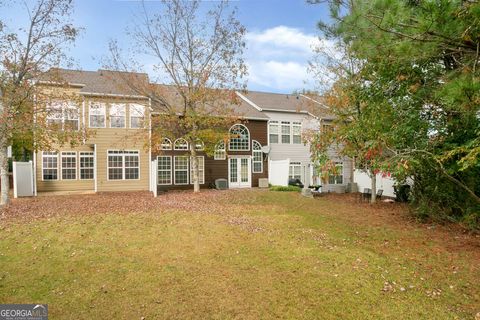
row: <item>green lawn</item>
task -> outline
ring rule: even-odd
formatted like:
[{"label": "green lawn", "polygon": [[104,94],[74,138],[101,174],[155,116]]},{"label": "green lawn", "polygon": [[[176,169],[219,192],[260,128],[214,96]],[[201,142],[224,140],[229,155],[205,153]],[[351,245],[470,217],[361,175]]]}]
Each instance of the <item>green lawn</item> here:
[{"label": "green lawn", "polygon": [[[162,208],[162,197],[150,200],[149,196],[142,196],[141,202],[157,201],[159,209],[143,209],[138,212],[110,212],[81,214],[74,203],[68,206],[71,212],[30,219],[3,219],[0,232],[0,303],[49,303],[50,319],[228,319],[232,318],[245,319],[473,319],[480,310],[480,249],[477,237],[409,221],[404,207],[383,204],[375,207],[355,202],[351,197],[331,196],[318,199],[303,198],[298,193],[251,190],[224,192],[206,191],[207,201],[187,193],[179,194],[174,201],[189,201],[190,207],[179,210],[171,203]],[[12,204],[34,209],[55,202],[45,196],[29,207],[28,200]],[[85,199],[95,199],[96,195],[88,195]],[[77,196],[74,201],[87,201]]]}]

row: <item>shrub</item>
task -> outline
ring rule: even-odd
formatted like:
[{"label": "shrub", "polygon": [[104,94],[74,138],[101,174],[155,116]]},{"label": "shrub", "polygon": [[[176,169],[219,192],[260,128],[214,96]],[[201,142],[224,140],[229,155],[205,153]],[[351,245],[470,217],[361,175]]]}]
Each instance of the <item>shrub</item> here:
[{"label": "shrub", "polygon": [[301,190],[301,188],[297,186],[271,186],[270,189],[270,191],[278,191],[295,192],[300,192]]}]

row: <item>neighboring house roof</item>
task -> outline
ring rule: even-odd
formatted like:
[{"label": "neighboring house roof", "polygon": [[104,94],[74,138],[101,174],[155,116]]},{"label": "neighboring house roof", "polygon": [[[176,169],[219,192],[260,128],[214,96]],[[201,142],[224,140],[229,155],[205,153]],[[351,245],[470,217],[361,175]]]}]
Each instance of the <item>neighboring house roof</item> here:
[{"label": "neighboring house roof", "polygon": [[334,119],[328,107],[321,103],[317,97],[312,97],[302,94],[284,94],[250,91],[246,93],[236,92],[241,98],[259,111],[290,112],[310,114],[310,115],[324,119]]},{"label": "neighboring house roof", "polygon": [[141,97],[134,89],[127,86],[125,79],[126,77],[135,79],[135,81],[141,81],[148,84],[148,75],[144,73],[138,73],[111,71],[107,70],[87,71],[64,69],[55,68],[50,70],[45,76],[40,79],[40,84],[61,84],[66,83],[72,86],[80,87],[80,93],[87,95],[113,95]]},{"label": "neighboring house roof", "polygon": [[[260,120],[269,120],[268,116],[258,110],[242,99],[238,98],[235,103],[231,103],[224,108],[229,109],[227,113],[231,110],[235,115],[245,119]],[[175,86],[168,85],[156,84],[156,88],[155,92],[158,92],[158,95],[166,99],[169,105],[177,107],[177,113],[181,114],[183,111],[183,102]],[[160,102],[156,103],[152,100],[152,108],[154,112],[162,113],[165,110],[162,106]],[[213,115],[222,115],[224,110],[219,110],[217,105],[216,107],[211,107],[209,111],[207,106],[206,108],[206,112],[209,112]]]},{"label": "neighboring house roof", "polygon": [[[142,94],[138,88],[145,90],[150,90],[162,96],[170,105],[177,106],[179,114],[182,109],[182,102],[174,86],[150,83],[147,73],[124,72],[105,70],[89,71],[53,68],[39,80],[39,84],[54,85],[60,85],[67,84],[70,86],[79,88],[80,94],[86,95],[109,96],[124,96],[147,99],[147,94]],[[254,120],[268,120],[268,116],[253,107],[248,103],[241,99],[237,99],[239,104],[232,104],[228,107],[238,116],[242,118]],[[162,108],[159,103],[152,102],[152,108],[153,112],[162,112]],[[212,114],[221,113],[212,109]],[[136,85],[128,85],[128,83],[133,83]]]}]

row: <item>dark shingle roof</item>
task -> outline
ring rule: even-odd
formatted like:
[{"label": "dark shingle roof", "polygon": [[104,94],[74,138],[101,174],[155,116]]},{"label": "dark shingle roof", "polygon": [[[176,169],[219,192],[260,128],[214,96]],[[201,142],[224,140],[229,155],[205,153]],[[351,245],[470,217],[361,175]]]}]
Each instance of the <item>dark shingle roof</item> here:
[{"label": "dark shingle roof", "polygon": [[132,78],[136,81],[140,81],[148,83],[148,75],[144,73],[140,73],[122,72],[105,70],[91,71],[86,71],[63,69],[51,69],[40,81],[48,81],[60,83],[66,83],[80,87],[80,92],[86,94],[113,95],[123,95],[138,96],[138,93],[133,89],[125,85],[125,78]]}]

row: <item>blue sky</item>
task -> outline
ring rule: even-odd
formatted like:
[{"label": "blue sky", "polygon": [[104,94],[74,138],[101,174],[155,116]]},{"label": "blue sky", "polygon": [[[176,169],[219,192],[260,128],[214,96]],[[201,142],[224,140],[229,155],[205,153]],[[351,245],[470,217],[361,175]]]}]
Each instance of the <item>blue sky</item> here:
[{"label": "blue sky", "polygon": [[[316,43],[318,33],[316,24],[320,19],[328,19],[328,11],[324,5],[308,5],[305,0],[237,0],[230,3],[238,8],[238,18],[247,29],[245,59],[249,68],[248,85],[248,90],[255,90],[287,93],[304,88],[313,88],[313,82],[311,76],[306,72],[308,60],[312,57],[311,46]],[[130,23],[134,14],[139,10],[139,1],[103,0],[76,0],[74,18],[76,24],[86,28],[71,53],[78,67],[85,70],[96,70],[102,66],[101,59],[108,54],[108,42],[113,39],[117,39],[122,44],[128,44],[128,38],[125,33],[125,29]],[[21,10],[6,7],[0,15],[12,24],[18,23]],[[155,1],[147,3],[153,10],[160,5]]]}]

